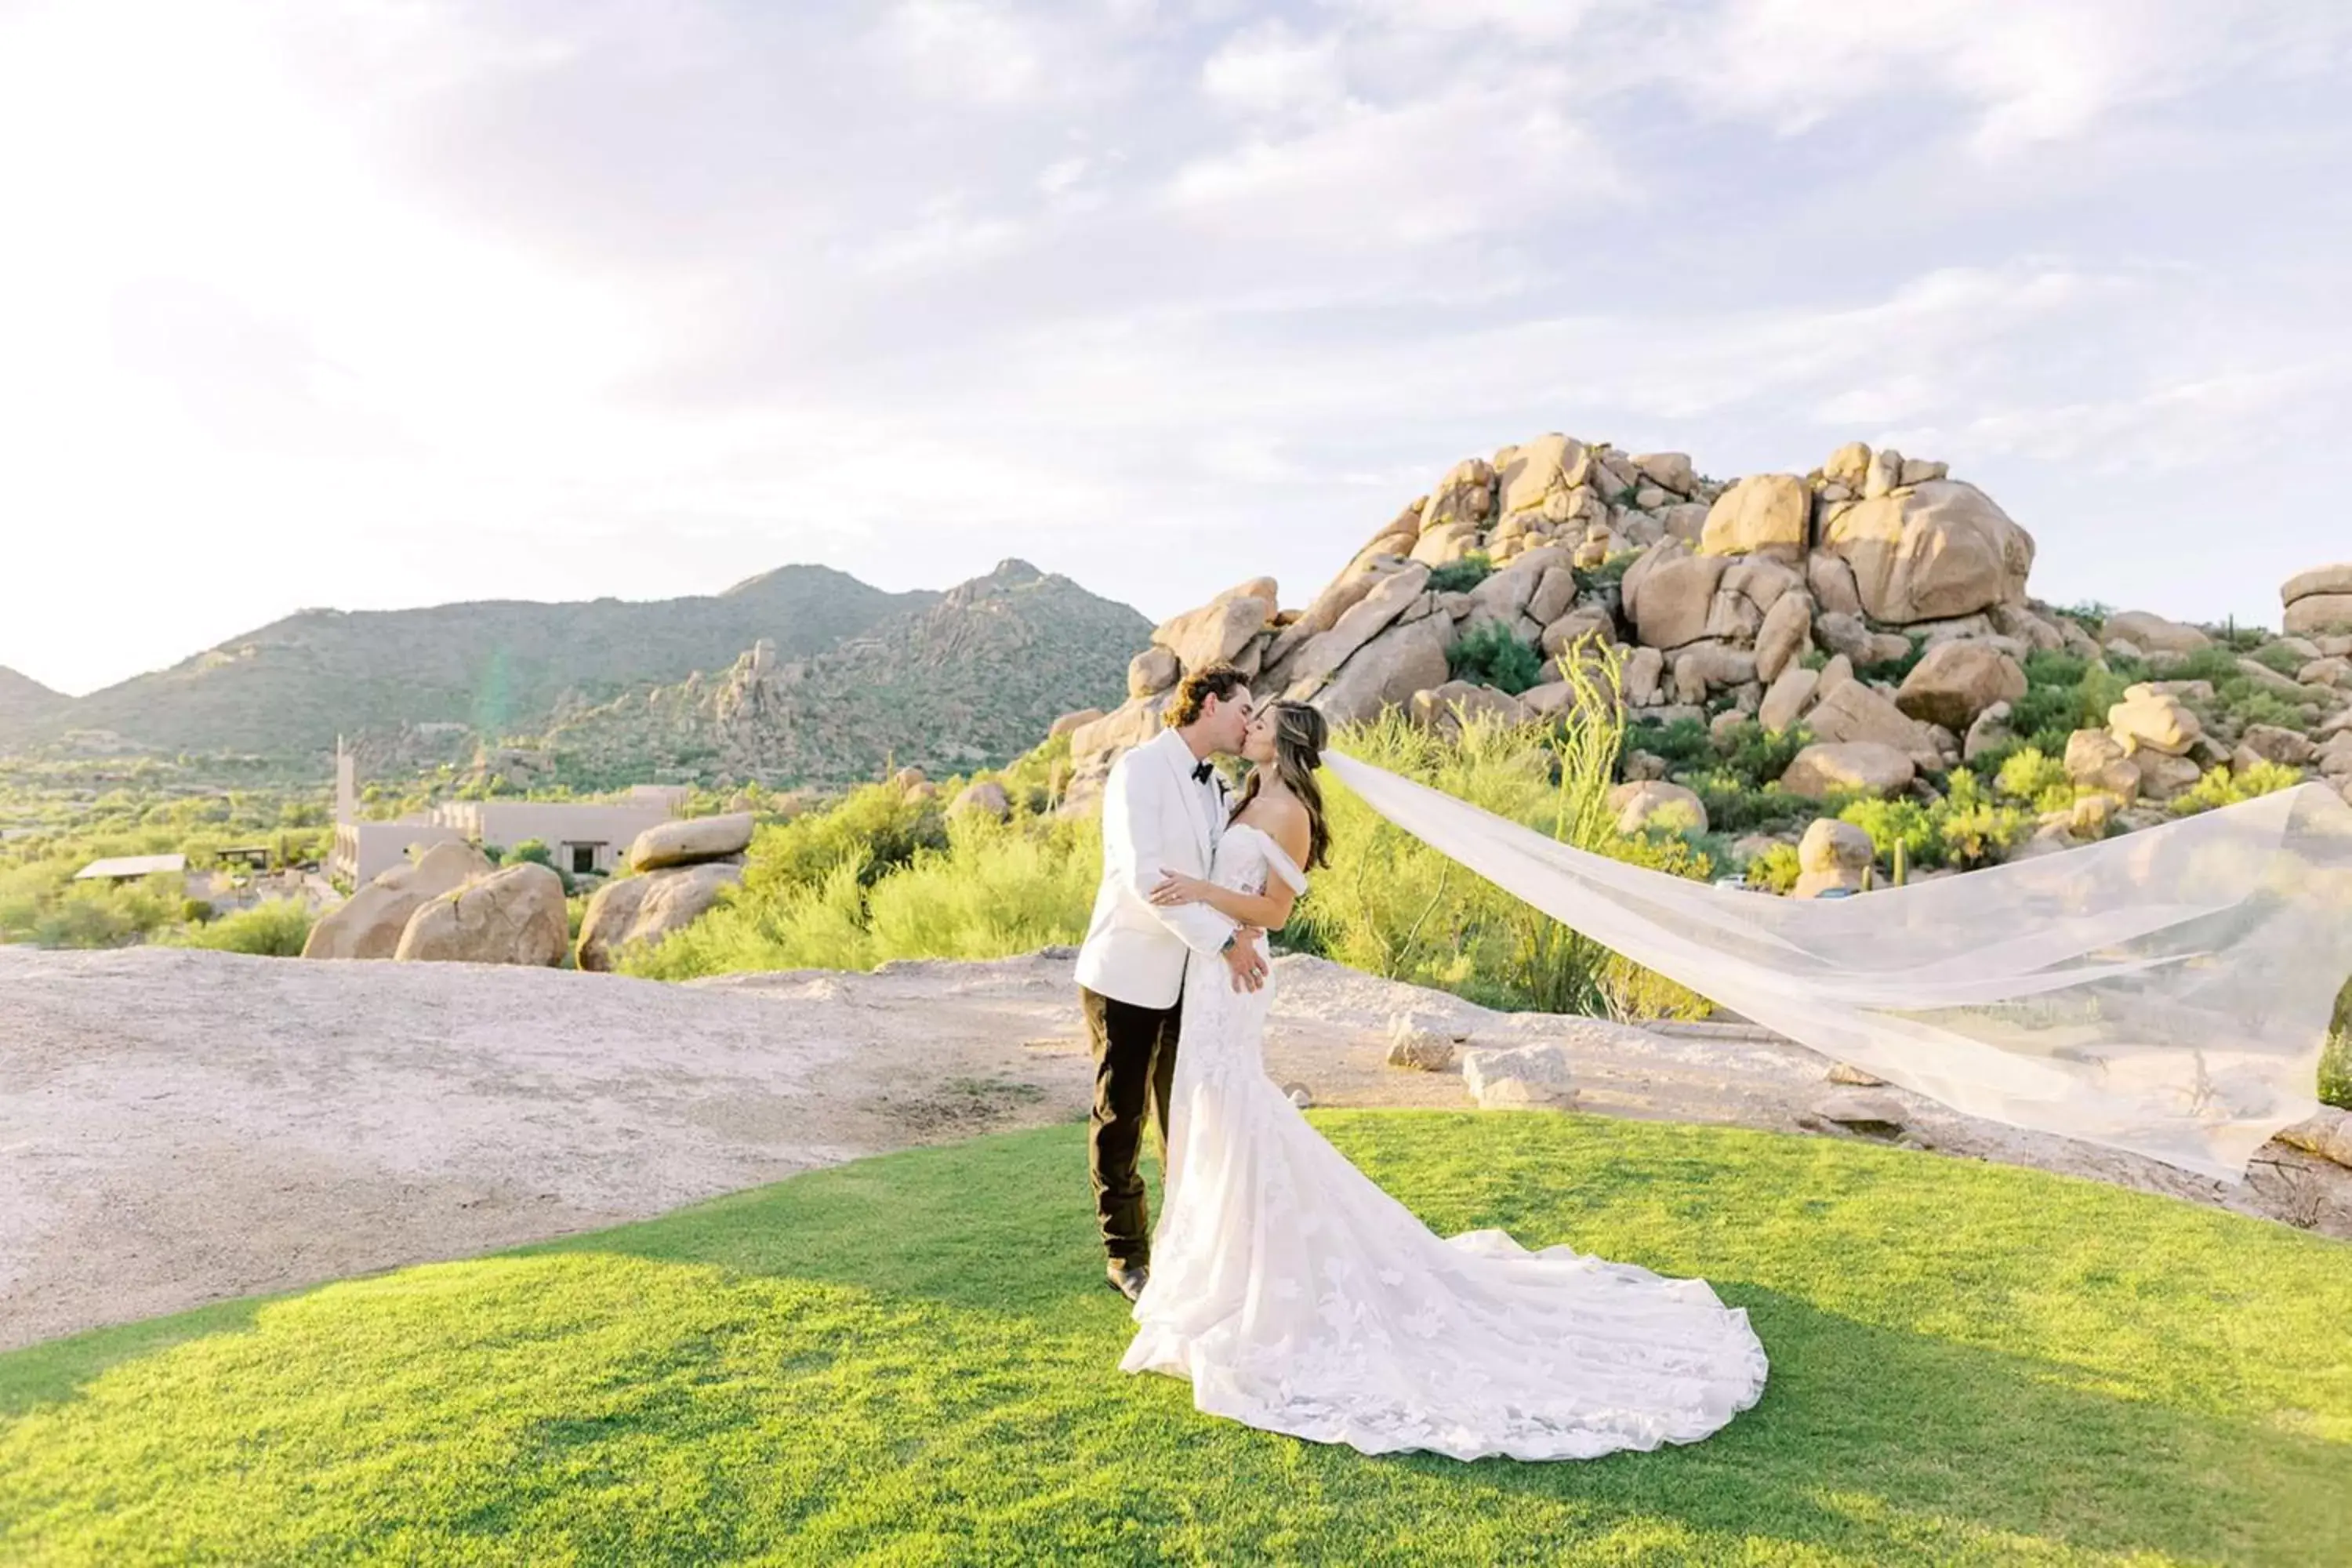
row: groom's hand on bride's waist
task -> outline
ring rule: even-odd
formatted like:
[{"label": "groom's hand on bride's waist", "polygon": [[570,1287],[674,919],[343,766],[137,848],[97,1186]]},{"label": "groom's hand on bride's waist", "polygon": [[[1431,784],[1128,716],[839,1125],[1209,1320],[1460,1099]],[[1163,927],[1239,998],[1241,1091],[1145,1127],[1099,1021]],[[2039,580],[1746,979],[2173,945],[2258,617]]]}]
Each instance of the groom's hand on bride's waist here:
[{"label": "groom's hand on bride's waist", "polygon": [[1221,953],[1228,968],[1234,987],[1238,992],[1255,992],[1263,986],[1268,966],[1256,939],[1263,933],[1261,928],[1241,924],[1229,937]]}]

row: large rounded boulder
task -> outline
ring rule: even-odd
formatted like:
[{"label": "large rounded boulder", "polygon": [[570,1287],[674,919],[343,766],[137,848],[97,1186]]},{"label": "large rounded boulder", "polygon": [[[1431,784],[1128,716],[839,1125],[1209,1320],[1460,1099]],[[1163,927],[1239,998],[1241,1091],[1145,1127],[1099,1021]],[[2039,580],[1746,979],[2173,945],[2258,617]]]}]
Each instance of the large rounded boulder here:
[{"label": "large rounded boulder", "polygon": [[1822,548],[1850,564],[1864,610],[1874,620],[1895,625],[1965,616],[2023,597],[2035,548],[2031,536],[1980,490],[1963,481],[1934,480],[1860,501],[1840,511],[1825,529]]},{"label": "large rounded boulder", "polygon": [[425,847],[411,862],[385,870],[314,923],[300,955],[307,959],[387,960],[394,957],[408,921],[426,902],[492,870],[489,861],[471,844],[452,840]]},{"label": "large rounded boulder", "polygon": [[400,962],[452,962],[545,967],[559,965],[569,945],[568,912],[562,880],[551,868],[528,860],[439,896],[423,905],[409,921],[394,955]]},{"label": "large rounded boulder", "polygon": [[1932,647],[1904,679],[1894,700],[1902,712],[1919,721],[1941,725],[1956,732],[1965,733],[1981,713],[2000,701],[2013,702],[2025,696],[2029,685],[2023,668],[2012,657],[1986,642],[1957,639]]},{"label": "large rounded boulder", "polygon": [[751,842],[755,823],[751,812],[742,812],[661,823],[640,833],[628,852],[628,866],[636,872],[719,859],[744,852]]},{"label": "large rounded boulder", "polygon": [[741,867],[723,863],[709,863],[626,877],[607,883],[591,900],[584,915],[576,956],[577,966],[583,971],[607,972],[615,969],[627,952],[650,947],[698,919],[719,902],[725,889],[741,882]]}]

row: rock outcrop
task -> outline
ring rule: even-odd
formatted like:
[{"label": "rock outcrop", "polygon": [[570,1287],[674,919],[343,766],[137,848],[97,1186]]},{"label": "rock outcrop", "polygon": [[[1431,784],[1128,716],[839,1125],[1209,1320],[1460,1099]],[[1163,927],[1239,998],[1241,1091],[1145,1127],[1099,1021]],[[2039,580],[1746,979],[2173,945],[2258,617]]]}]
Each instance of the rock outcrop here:
[{"label": "rock outcrop", "polygon": [[532,861],[509,866],[430,900],[410,918],[393,956],[400,962],[453,962],[552,967],[561,963],[570,940],[567,907],[562,880],[553,870]]},{"label": "rock outcrop", "polygon": [[725,889],[740,884],[742,868],[722,861],[677,868],[616,879],[596,891],[585,910],[576,956],[578,969],[600,972],[614,970],[625,952],[654,946],[672,932],[690,924],[719,901]]},{"label": "rock outcrop", "polygon": [[667,821],[641,832],[627,850],[627,865],[632,870],[644,871],[716,860],[740,854],[748,848],[753,834],[754,817],[750,812]]},{"label": "rock outcrop", "polygon": [[447,841],[424,847],[410,863],[385,870],[313,925],[300,955],[307,959],[389,960],[396,955],[410,919],[428,902],[490,872],[491,863],[471,844]]},{"label": "rock outcrop", "polygon": [[2284,609],[2283,631],[2289,635],[2352,632],[2352,563],[2336,563],[2307,570],[2289,579],[2281,589]]}]

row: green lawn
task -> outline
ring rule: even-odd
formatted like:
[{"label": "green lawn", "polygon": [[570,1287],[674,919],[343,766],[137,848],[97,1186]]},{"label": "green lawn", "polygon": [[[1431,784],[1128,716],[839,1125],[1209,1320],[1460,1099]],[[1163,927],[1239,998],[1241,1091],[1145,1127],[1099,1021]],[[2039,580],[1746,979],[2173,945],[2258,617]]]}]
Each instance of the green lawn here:
[{"label": "green lawn", "polygon": [[1531,1245],[1562,1241],[1675,1273],[1703,1273],[1751,1314],[1775,1363],[1763,1402],[1706,1444],[1580,1465],[1361,1457],[1198,1417],[1181,1382],[1116,1372],[1129,1326],[1092,1246],[1080,1129],[1066,1126],[870,1160],[587,1237],[108,1330],[0,1357],[0,1558],[12,1562],[959,1563],[1003,1561],[1661,1563],[2352,1563],[2352,1247],[2104,1186],[1854,1143],[1568,1116],[1331,1111],[1318,1124],[1442,1231],[1499,1223]]}]

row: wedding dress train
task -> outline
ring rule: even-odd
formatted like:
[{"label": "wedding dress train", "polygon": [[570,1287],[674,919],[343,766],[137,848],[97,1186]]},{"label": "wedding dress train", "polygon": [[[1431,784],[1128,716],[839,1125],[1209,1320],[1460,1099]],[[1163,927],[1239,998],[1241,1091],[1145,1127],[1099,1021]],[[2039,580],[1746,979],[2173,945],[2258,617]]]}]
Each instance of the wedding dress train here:
[{"label": "wedding dress train", "polygon": [[[1189,1377],[1199,1409],[1261,1428],[1375,1453],[1423,1449],[1460,1458],[1564,1459],[1699,1440],[1717,1431],[1761,1395],[1768,1361],[1743,1309],[1726,1307],[1704,1280],[1674,1279],[1555,1246],[1531,1253],[1496,1228],[1440,1239],[1322,1138],[1263,1071],[1263,1036],[1275,988],[1236,994],[1220,965],[1196,965],[1184,991],[1163,1207],[1154,1237],[1150,1279],[1133,1311],[1139,1327],[1121,1367]],[[1237,824],[1219,842],[1211,876],[1219,885],[1257,892],[1276,875],[1303,893],[1306,876],[1262,830]]]}]

